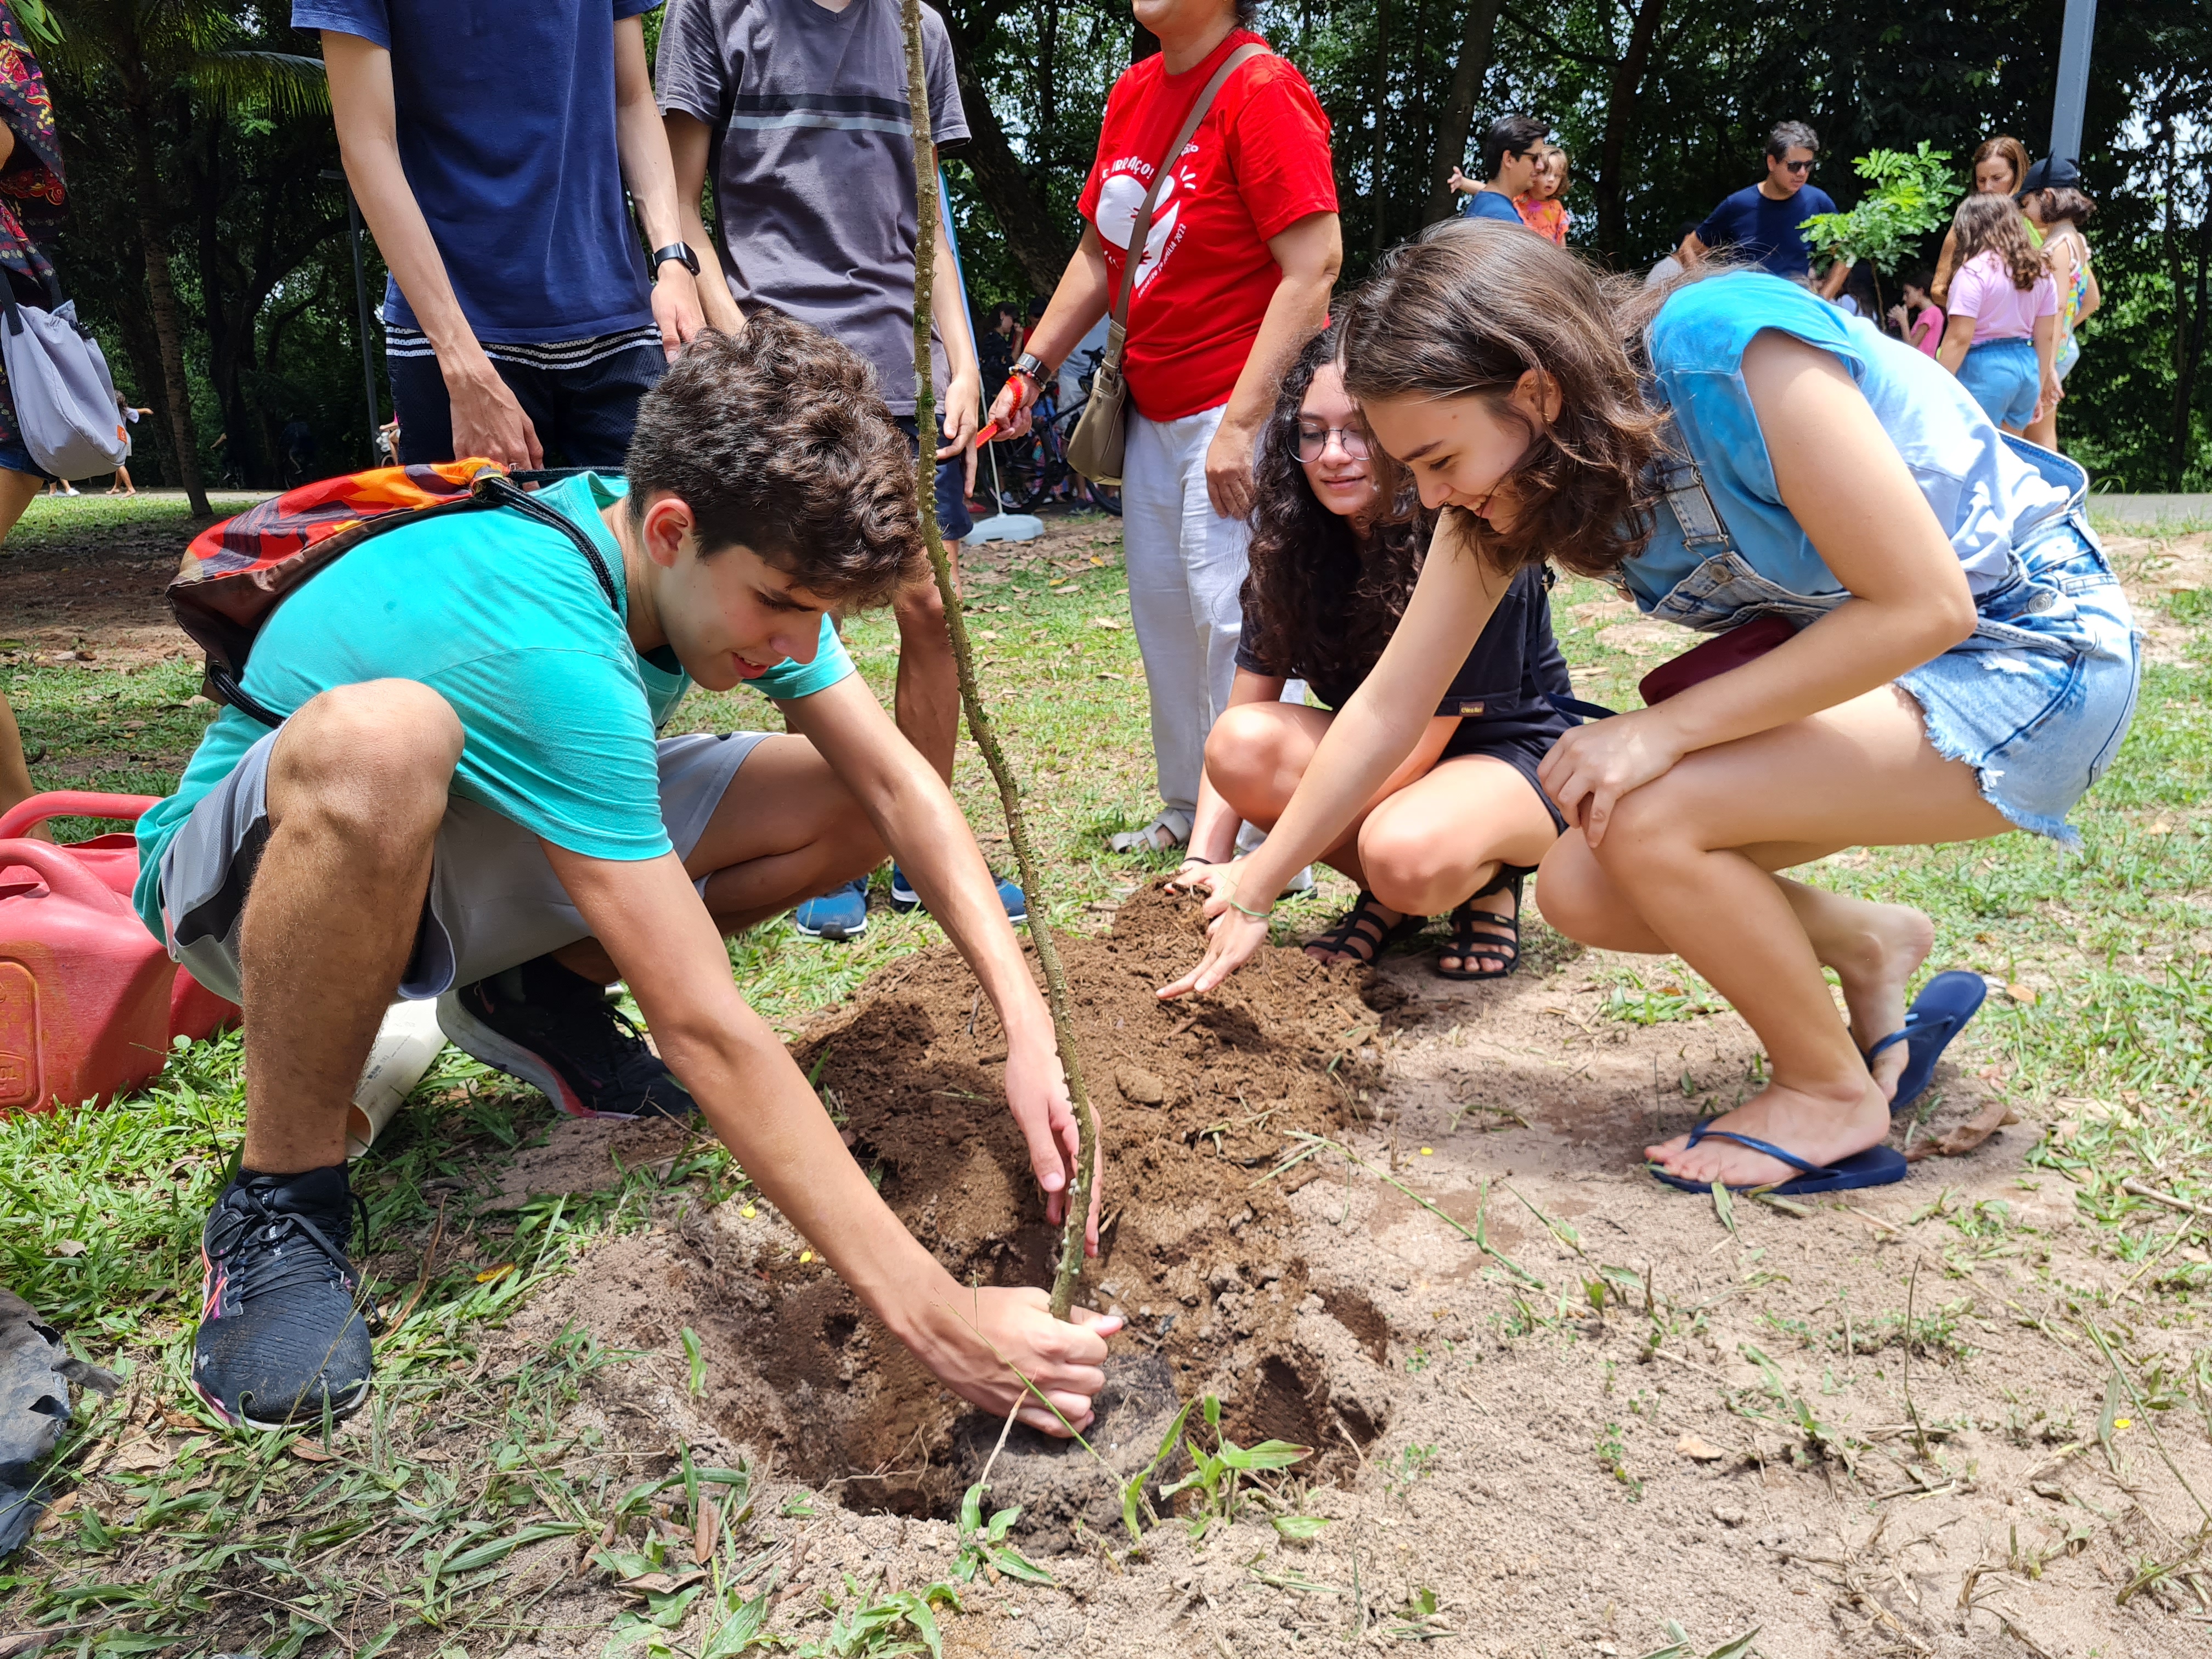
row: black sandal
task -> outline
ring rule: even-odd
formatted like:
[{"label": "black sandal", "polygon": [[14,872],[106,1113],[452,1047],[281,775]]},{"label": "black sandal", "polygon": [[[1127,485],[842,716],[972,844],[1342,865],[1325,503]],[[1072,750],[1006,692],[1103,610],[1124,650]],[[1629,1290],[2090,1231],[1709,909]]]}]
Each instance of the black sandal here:
[{"label": "black sandal", "polygon": [[[1397,923],[1386,926],[1376,911],[1383,908],[1374,895],[1363,890],[1354,905],[1332,928],[1304,942],[1304,948],[1320,947],[1371,967],[1391,945],[1421,930],[1428,918],[1406,915]],[[1368,952],[1364,957],[1358,953],[1364,948]]]},{"label": "black sandal", "polygon": [[[1474,981],[1499,979],[1513,974],[1518,968],[1522,884],[1534,867],[1502,865],[1495,879],[1455,908],[1451,915],[1452,942],[1441,950],[1433,970],[1440,978]],[[1475,908],[1475,901],[1507,890],[1513,895],[1514,908],[1511,916]],[[1475,958],[1490,958],[1503,965],[1470,970],[1464,965]],[[1456,957],[1462,966],[1448,969],[1441,964],[1447,956]]]}]

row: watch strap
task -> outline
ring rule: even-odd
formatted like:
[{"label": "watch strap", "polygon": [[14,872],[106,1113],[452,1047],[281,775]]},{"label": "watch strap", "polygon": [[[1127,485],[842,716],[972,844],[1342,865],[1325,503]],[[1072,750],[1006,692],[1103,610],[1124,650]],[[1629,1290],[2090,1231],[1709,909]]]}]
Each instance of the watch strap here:
[{"label": "watch strap", "polygon": [[697,256],[686,244],[681,241],[654,249],[651,256],[651,269],[656,279],[660,266],[672,260],[681,262],[696,277],[701,269]]}]

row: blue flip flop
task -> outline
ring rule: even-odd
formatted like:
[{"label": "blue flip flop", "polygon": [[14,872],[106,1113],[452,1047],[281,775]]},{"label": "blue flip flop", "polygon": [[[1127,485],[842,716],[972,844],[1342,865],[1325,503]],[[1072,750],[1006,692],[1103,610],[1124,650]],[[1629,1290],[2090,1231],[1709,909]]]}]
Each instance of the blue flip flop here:
[{"label": "blue flip flop", "polygon": [[[1733,1132],[1711,1129],[1702,1121],[1691,1131],[1690,1144],[1695,1146],[1710,1133],[1772,1158],[1802,1172],[1798,1176],[1772,1186],[1753,1183],[1728,1188],[1732,1192],[1761,1191],[1777,1196],[1802,1196],[1893,1184],[1905,1180],[1909,1166],[1902,1153],[1884,1143],[1826,1166],[1817,1166],[1771,1143]],[[1712,1183],[1680,1177],[1654,1165],[1650,1171],[1657,1181],[1686,1192],[1708,1193]]]},{"label": "blue flip flop", "polygon": [[1987,993],[1986,983],[1979,974],[1949,969],[1933,977],[1914,1000],[1904,1028],[1879,1040],[1864,1053],[1869,1067],[1883,1051],[1901,1042],[1907,1045],[1908,1059],[1891,1103],[1893,1115],[1911,1108],[1929,1086],[1936,1065],[1948,1045],[1982,1006]]}]

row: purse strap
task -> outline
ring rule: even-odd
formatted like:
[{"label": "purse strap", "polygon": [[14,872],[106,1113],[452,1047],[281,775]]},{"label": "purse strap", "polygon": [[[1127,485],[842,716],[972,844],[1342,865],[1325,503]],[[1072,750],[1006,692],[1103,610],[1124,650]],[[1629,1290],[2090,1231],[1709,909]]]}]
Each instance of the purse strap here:
[{"label": "purse strap", "polygon": [[1157,169],[1133,220],[1124,272],[1110,317],[1113,336],[1108,357],[1118,373],[1121,354],[1119,347],[1126,333],[1126,320],[1133,294],[1136,272],[1142,262],[1155,205],[1172,168],[1231,75],[1250,59],[1270,53],[1266,45],[1249,41],[1226,58],[1198,96],[1182,125]]}]

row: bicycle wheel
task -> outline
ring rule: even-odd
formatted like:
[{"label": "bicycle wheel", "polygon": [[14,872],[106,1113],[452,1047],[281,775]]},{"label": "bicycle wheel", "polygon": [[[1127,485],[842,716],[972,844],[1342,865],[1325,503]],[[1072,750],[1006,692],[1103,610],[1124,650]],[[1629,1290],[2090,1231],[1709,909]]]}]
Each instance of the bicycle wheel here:
[{"label": "bicycle wheel", "polygon": [[[1066,469],[1073,487],[1072,495],[1118,518],[1122,514],[1121,487],[1104,484],[1086,478],[1071,468]],[[1085,403],[1079,400],[1057,417],[1054,422],[1055,440],[1062,455],[1081,416]]]}]

